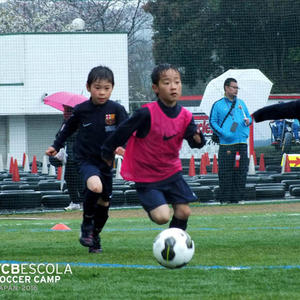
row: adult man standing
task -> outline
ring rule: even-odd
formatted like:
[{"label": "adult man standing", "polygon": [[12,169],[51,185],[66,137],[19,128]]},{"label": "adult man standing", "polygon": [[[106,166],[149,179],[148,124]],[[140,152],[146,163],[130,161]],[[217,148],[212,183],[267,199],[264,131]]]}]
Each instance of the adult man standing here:
[{"label": "adult man standing", "polygon": [[220,142],[218,157],[219,167],[219,174],[218,172],[220,190],[216,199],[222,203],[237,203],[242,200],[244,200],[246,180],[248,168],[247,140],[249,135],[249,126],[252,122],[252,121],[247,108],[243,100],[237,98],[238,88],[237,80],[233,78],[227,78],[224,83],[224,89],[225,93],[224,97],[214,103],[211,110],[209,122],[214,133],[218,135]]}]

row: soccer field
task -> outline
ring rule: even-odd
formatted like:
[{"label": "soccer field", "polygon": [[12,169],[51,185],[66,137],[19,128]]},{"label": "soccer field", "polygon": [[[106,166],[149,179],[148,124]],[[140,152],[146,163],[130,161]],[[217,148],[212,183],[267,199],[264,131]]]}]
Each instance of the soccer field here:
[{"label": "soccer field", "polygon": [[[188,231],[195,243],[195,254],[191,262],[182,269],[171,270],[161,267],[154,259],[152,253],[152,244],[155,237],[163,228],[149,221],[142,209],[111,211],[111,216],[102,235],[104,252],[100,254],[88,254],[87,248],[82,247],[78,241],[81,213],[76,212],[40,214],[32,215],[24,214],[1,216],[0,221],[1,254],[0,269],[0,298],[7,299],[300,299],[300,203],[281,204],[212,206],[195,206],[189,224]],[[59,222],[66,225],[72,230],[66,231],[54,231],[50,229]]]}]

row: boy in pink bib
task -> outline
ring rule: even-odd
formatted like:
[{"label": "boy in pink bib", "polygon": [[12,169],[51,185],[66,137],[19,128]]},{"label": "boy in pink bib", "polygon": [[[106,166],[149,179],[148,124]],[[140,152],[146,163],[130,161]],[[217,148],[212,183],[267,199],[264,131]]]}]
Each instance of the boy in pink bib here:
[{"label": "boy in pink bib", "polygon": [[132,115],[132,117],[120,124],[116,131],[105,141],[102,147],[102,158],[111,165],[114,151],[117,147],[123,145],[128,141],[121,169],[121,175],[125,180],[134,181],[140,201],[152,221],[158,224],[164,224],[170,221],[170,211],[169,204],[173,206],[174,213],[169,227],[176,227],[185,230],[187,226],[187,222],[191,213],[189,202],[197,200],[182,176],[182,168],[179,153],[184,138],[192,148],[202,148],[205,144],[205,139],[202,133],[198,130],[191,113],[177,103],[181,95],[182,84],[179,70],[174,66],[167,64],[161,64],[154,68],[151,76],[153,90],[157,96],[157,101],[146,104]]}]

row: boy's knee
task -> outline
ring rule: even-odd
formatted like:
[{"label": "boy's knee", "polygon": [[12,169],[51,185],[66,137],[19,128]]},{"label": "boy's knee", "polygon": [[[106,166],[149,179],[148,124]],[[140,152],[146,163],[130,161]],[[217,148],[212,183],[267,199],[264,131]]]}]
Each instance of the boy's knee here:
[{"label": "boy's knee", "polygon": [[93,192],[94,193],[96,193],[101,194],[102,192],[102,186],[96,185],[94,186],[89,187],[89,190]]},{"label": "boy's knee", "polygon": [[191,214],[191,210],[189,206],[187,205],[180,205],[176,207],[175,212],[175,216],[180,219],[184,219],[182,220],[188,219]]},{"label": "boy's knee", "polygon": [[159,217],[154,220],[156,224],[161,225],[163,225],[169,222],[169,217],[163,216],[161,216]]},{"label": "boy's knee", "polygon": [[151,220],[159,225],[162,225],[168,223],[170,218],[170,211],[167,205],[163,205],[153,210],[149,213]]},{"label": "boy's knee", "polygon": [[97,176],[91,176],[87,181],[87,188],[94,193],[98,193],[99,194],[103,192],[103,186],[101,181],[99,177]]}]

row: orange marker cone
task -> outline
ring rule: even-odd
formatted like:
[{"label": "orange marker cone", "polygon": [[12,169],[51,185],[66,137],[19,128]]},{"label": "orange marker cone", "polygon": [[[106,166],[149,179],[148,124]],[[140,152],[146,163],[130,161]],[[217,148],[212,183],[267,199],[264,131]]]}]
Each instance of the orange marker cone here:
[{"label": "orange marker cone", "polygon": [[291,172],[290,163],[289,158],[287,153],[286,155],[285,170],[285,172]]},{"label": "orange marker cone", "polygon": [[31,168],[31,173],[33,174],[37,174],[38,173],[37,168],[37,162],[36,157],[34,154]]},{"label": "orange marker cone", "polygon": [[265,171],[266,169],[265,168],[264,155],[265,154],[261,153],[259,163],[259,171]]},{"label": "orange marker cone", "polygon": [[191,176],[195,176],[196,175],[195,168],[195,162],[194,157],[192,154],[189,164],[189,174],[187,175]]},{"label": "orange marker cone", "polygon": [[21,181],[20,180],[19,172],[18,167],[17,159],[15,159],[13,166],[12,181],[17,182]]},{"label": "orange marker cone", "polygon": [[57,168],[57,180],[61,180],[62,176],[62,167],[61,166]]},{"label": "orange marker cone", "polygon": [[218,172],[218,164],[216,154],[214,154],[213,163],[212,168],[212,172],[213,174],[217,174]]},{"label": "orange marker cone", "polygon": [[67,226],[67,225],[60,223],[58,224],[57,224],[51,228],[51,230],[62,231],[68,231],[72,229]]}]

